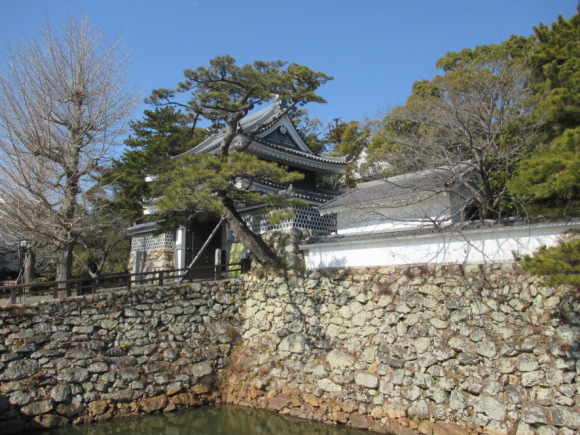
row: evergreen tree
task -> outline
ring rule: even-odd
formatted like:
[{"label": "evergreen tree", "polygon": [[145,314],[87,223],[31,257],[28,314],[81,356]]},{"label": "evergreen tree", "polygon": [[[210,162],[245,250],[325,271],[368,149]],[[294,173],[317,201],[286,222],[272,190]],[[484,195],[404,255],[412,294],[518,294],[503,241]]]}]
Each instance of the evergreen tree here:
[{"label": "evergreen tree", "polygon": [[391,165],[385,175],[397,175],[417,168],[412,158],[395,159],[393,155],[409,155],[398,138],[418,134],[427,138],[427,142],[433,143],[438,138],[431,135],[435,131],[419,119],[408,116],[409,112],[420,112],[428,101],[441,100],[441,84],[446,82],[445,87],[452,81],[458,83],[469,78],[463,73],[475,67],[480,70],[492,70],[507,64],[524,66],[531,71],[531,77],[522,84],[527,89],[529,105],[524,117],[508,129],[503,129],[501,140],[497,142],[498,150],[503,151],[505,147],[521,129],[531,126],[542,126],[535,133],[533,143],[527,138],[527,146],[519,151],[515,159],[509,159],[509,164],[494,168],[493,162],[508,163],[505,157],[487,159],[484,166],[491,167],[480,181],[489,195],[505,197],[493,209],[506,213],[516,212],[515,204],[524,204],[529,214],[569,214],[578,210],[578,193],[580,189],[577,173],[579,156],[578,133],[580,122],[580,13],[567,20],[561,16],[550,26],[542,24],[534,28],[534,34],[529,37],[513,36],[501,44],[484,45],[455,52],[449,52],[435,64],[445,73],[430,80],[422,80],[414,83],[412,93],[404,107],[395,107],[383,121],[383,125],[370,147],[371,159],[388,161]]},{"label": "evergreen tree", "polygon": [[124,142],[127,148],[120,160],[115,160],[111,171],[103,175],[104,179],[101,184],[108,185],[114,185],[120,194],[116,196],[116,207],[121,210],[125,210],[137,218],[142,212],[142,204],[144,200],[149,201],[153,198],[152,183],[148,181],[171,169],[174,164],[174,157],[192,148],[203,141],[210,132],[193,126],[194,118],[189,114],[182,113],[174,107],[168,106],[145,111],[143,120],[131,121],[129,125],[131,131],[130,135]]},{"label": "evergreen tree", "polygon": [[536,44],[534,54],[530,62],[535,66],[536,76],[535,89],[538,95],[544,96],[543,100],[537,110],[541,113],[548,116],[552,137],[560,136],[564,130],[580,126],[580,12],[567,20],[562,15],[550,26],[542,24],[534,28]]},{"label": "evergreen tree", "polygon": [[289,112],[289,116],[291,119],[297,130],[306,144],[314,153],[321,154],[328,151],[324,142],[319,137],[323,129],[322,121],[317,118],[310,118],[309,111],[305,108],[295,108]]},{"label": "evergreen tree", "polygon": [[[527,85],[534,94],[530,97],[538,103],[529,117],[542,125],[535,151],[520,161],[513,173],[504,174],[504,186],[523,203],[530,214],[575,215],[580,208],[580,5],[579,12],[568,20],[561,16],[550,26],[543,23],[534,28],[534,35],[528,38],[513,36],[503,44],[478,47],[474,50],[466,49],[458,53],[449,53],[436,65],[446,71],[454,70],[472,59],[485,60],[499,57],[523,62],[534,69],[532,79]],[[519,259],[524,270],[535,275],[547,276],[550,285],[565,283],[578,287],[580,283],[580,240],[576,235],[550,248],[542,247],[532,256],[526,256]]]},{"label": "evergreen tree", "polygon": [[547,283],[551,285],[568,284],[580,289],[580,238],[572,232],[573,236],[568,240],[563,240],[556,246],[548,248],[544,246],[539,249],[533,256],[527,255],[521,258],[518,258],[523,270],[533,275],[544,276],[548,278]]},{"label": "evergreen tree", "polygon": [[[192,127],[193,118],[171,107],[164,107],[145,111],[143,120],[129,122],[131,133],[124,143],[127,148],[120,160],[114,160],[112,167],[101,169],[87,198],[92,206],[102,211],[95,219],[92,232],[81,237],[74,251],[74,265],[76,274],[88,274],[94,278],[104,274],[121,272],[125,270],[130,252],[130,242],[126,237],[126,230],[134,221],[143,219],[143,201],[149,202],[153,196],[153,184],[147,181],[170,169],[173,165],[173,157],[193,147],[202,141],[209,132],[202,129]],[[154,220],[159,217],[148,218]]]},{"label": "evergreen tree", "polygon": [[535,28],[536,45],[534,54],[531,61],[536,67],[535,81],[533,85],[537,98],[543,97],[534,114],[537,118],[544,117],[547,121],[544,136],[546,146],[537,150],[534,154],[520,164],[518,173],[508,185],[511,191],[530,204],[529,210],[533,215],[538,213],[556,215],[577,213],[580,205],[580,178],[579,174],[580,162],[580,12],[568,20],[561,16],[550,27],[544,24]]},{"label": "evergreen tree", "polygon": [[532,214],[567,215],[572,214],[580,208],[580,127],[565,130],[563,134],[554,140],[549,146],[540,148],[529,158],[521,162],[518,169],[518,174],[508,182],[509,189],[520,196],[528,204],[528,209]]},{"label": "evergreen tree", "polygon": [[[264,204],[276,208],[298,203],[278,195],[264,196],[250,189],[253,181],[289,182],[302,178],[301,174],[288,172],[274,164],[243,153],[250,145],[263,125],[256,125],[249,131],[242,132],[240,122],[255,107],[279,98],[287,103],[272,122],[285,116],[297,106],[310,102],[326,102],[316,92],[318,87],[332,78],[321,72],[316,72],[305,66],[278,61],[267,62],[259,61],[239,67],[233,57],[225,55],[211,60],[210,66],[184,70],[185,80],[178,85],[177,89],[159,89],[154,91],[148,101],[156,105],[182,107],[196,119],[204,118],[212,122],[215,127],[223,129],[224,135],[216,155],[187,155],[175,160],[173,169],[160,176],[156,186],[158,194],[162,199],[157,203],[163,212],[178,211],[199,211],[219,215],[224,218],[238,238],[262,264],[275,264],[278,260],[273,252],[260,237],[252,232],[241,218],[235,207],[240,204]],[[176,100],[176,94],[185,92],[191,93],[191,98],[186,104]],[[288,212],[275,213],[273,220],[288,216]]]},{"label": "evergreen tree", "polygon": [[361,172],[366,172],[368,164],[365,162],[361,165],[361,160],[367,148],[370,137],[370,122],[360,122],[356,121],[344,122],[339,118],[335,118],[323,138],[323,142],[327,148],[332,150],[333,155],[346,157],[347,163],[345,176],[340,178],[342,183],[348,188],[352,188],[356,187],[357,181],[362,177]]}]

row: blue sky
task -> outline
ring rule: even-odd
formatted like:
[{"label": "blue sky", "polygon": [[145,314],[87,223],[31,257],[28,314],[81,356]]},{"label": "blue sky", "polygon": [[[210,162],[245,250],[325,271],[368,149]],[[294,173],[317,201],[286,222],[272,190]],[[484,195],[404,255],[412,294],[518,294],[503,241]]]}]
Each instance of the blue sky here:
[{"label": "blue sky", "polygon": [[[102,28],[110,38],[121,36],[123,49],[132,52],[131,79],[137,83],[144,98],[153,88],[175,86],[182,78],[182,70],[207,64],[210,58],[229,53],[241,64],[259,60],[284,60],[300,63],[333,76],[335,80],[321,88],[320,92],[330,103],[326,105],[308,105],[310,112],[327,123],[338,116],[345,120],[376,117],[389,106],[404,103],[414,81],[436,75],[435,62],[447,52],[483,44],[499,43],[513,34],[529,36],[540,22],[551,23],[562,13],[567,19],[576,13],[577,0],[334,0],[89,0],[0,0],[0,34],[12,42],[24,36],[35,36],[47,18],[54,25],[66,18],[86,13],[94,26]],[[133,116],[138,119],[146,106],[142,103]]]}]

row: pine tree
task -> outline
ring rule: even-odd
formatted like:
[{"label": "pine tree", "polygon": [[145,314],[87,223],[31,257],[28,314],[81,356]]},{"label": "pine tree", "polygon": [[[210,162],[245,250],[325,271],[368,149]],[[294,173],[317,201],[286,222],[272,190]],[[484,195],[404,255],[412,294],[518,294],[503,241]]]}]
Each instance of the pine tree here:
[{"label": "pine tree", "polygon": [[565,130],[563,134],[554,140],[549,146],[540,148],[529,158],[520,163],[517,175],[508,182],[509,189],[528,203],[528,209],[532,214],[569,215],[580,209],[580,127]]},{"label": "pine tree", "polygon": [[566,284],[574,286],[577,290],[580,289],[580,239],[576,233],[568,233],[572,236],[567,240],[563,240],[556,246],[548,248],[544,246],[539,249],[533,256],[527,255],[518,259],[521,265],[523,270],[533,275],[544,276],[548,278],[547,285],[553,285]]},{"label": "pine tree", "polygon": [[[277,195],[265,196],[251,189],[253,181],[289,182],[299,179],[303,175],[289,172],[276,164],[263,161],[254,156],[244,154],[263,125],[254,126],[251,131],[241,131],[240,122],[249,112],[259,105],[279,99],[287,103],[272,122],[287,115],[298,106],[310,102],[326,103],[316,92],[318,88],[332,78],[321,72],[316,72],[305,66],[278,61],[267,62],[259,61],[239,67],[233,57],[227,55],[211,59],[210,66],[184,70],[185,80],[178,85],[177,89],[159,89],[154,91],[148,101],[158,106],[182,107],[196,119],[204,118],[212,122],[215,127],[224,129],[224,136],[215,155],[186,155],[174,160],[173,168],[160,176],[156,184],[157,194],[163,198],[157,203],[163,213],[174,212],[195,211],[219,215],[226,220],[237,237],[263,265],[277,264],[277,257],[261,238],[250,230],[236,210],[237,205],[263,204],[278,210],[272,218],[289,217],[289,212],[279,211],[281,207],[304,203]],[[191,99],[185,104],[176,99],[177,93],[191,93]]]},{"label": "pine tree", "polygon": [[119,160],[114,161],[113,166],[109,172],[105,173],[101,184],[115,186],[119,193],[117,197],[115,206],[133,215],[135,219],[142,214],[142,202],[151,200],[155,195],[152,191],[154,184],[148,181],[171,169],[175,163],[174,157],[192,148],[203,141],[210,132],[193,126],[194,118],[189,114],[185,114],[173,107],[169,106],[144,111],[144,119],[137,121],[131,121],[129,125],[131,133],[124,143],[128,148]]},{"label": "pine tree", "polygon": [[550,27],[542,23],[534,29],[536,41],[535,52],[530,62],[535,66],[535,81],[532,86],[536,93],[536,98],[543,98],[533,114],[538,118],[542,117],[547,120],[543,137],[546,144],[519,165],[517,175],[507,184],[511,191],[530,204],[529,210],[532,214],[567,215],[577,213],[580,208],[580,45],[580,12],[568,20],[561,16]]}]

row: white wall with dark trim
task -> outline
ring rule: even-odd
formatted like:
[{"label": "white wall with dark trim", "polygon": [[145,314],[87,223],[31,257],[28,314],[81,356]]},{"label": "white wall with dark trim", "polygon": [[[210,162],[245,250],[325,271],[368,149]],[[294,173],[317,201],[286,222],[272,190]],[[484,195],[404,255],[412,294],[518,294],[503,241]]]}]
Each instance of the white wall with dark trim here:
[{"label": "white wall with dark trim", "polygon": [[580,229],[580,221],[574,222],[556,222],[528,225],[492,227],[453,232],[448,231],[392,236],[385,232],[383,239],[362,234],[357,237],[348,237],[334,241],[330,238],[314,244],[306,244],[299,246],[304,254],[307,269],[343,267],[363,267],[420,264],[460,264],[514,261],[514,250],[521,254],[531,254],[541,246],[555,246],[563,233],[570,229]]}]

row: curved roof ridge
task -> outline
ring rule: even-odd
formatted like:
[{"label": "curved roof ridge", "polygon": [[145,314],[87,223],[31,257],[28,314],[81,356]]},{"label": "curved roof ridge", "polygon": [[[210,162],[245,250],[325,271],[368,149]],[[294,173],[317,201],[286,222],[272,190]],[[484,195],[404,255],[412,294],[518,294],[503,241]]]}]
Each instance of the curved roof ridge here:
[{"label": "curved roof ridge", "polygon": [[281,106],[281,102],[278,100],[260,110],[254,113],[246,115],[240,122],[240,126],[244,132],[253,129],[256,125],[264,124],[269,120],[277,115],[280,111]]},{"label": "curved roof ridge", "polygon": [[[243,132],[251,130],[257,125],[266,123],[280,112],[281,103],[278,99],[276,101],[262,109],[254,113],[246,115],[240,122],[240,126]],[[196,154],[215,148],[215,143],[218,139],[220,142],[226,132],[223,131],[218,131],[193,148],[179,155]]]},{"label": "curved roof ridge", "polygon": [[346,162],[346,157],[323,156],[312,153],[308,153],[301,150],[296,149],[268,142],[256,137],[253,140],[267,146],[278,149],[309,158],[316,160],[329,162],[330,163],[336,163],[345,164]]},{"label": "curved roof ridge", "polygon": [[216,141],[219,143],[225,134],[223,131],[221,132],[215,133],[193,148],[175,157],[190,154],[197,154],[210,149],[213,149]]}]

